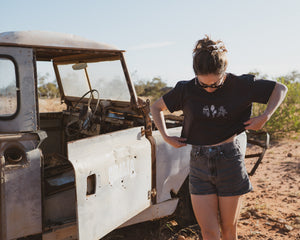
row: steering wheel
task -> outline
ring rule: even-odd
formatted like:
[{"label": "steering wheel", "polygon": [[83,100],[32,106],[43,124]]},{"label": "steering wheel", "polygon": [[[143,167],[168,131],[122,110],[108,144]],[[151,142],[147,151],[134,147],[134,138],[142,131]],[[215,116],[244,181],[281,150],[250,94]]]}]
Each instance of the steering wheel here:
[{"label": "steering wheel", "polygon": [[[83,94],[81,98],[78,100],[73,108],[74,110],[78,106],[88,93],[89,94],[90,94],[87,106],[83,106],[81,110],[80,109],[79,119],[71,120],[66,126],[66,134],[69,136],[75,136],[83,130],[88,130],[90,129],[92,125],[92,121],[97,110],[100,102],[100,96],[98,90],[94,89],[92,89]],[[91,106],[91,102],[93,98],[93,92],[97,92],[97,102],[93,112],[90,106]],[[72,109],[70,112],[70,119],[72,119],[73,113]]]}]

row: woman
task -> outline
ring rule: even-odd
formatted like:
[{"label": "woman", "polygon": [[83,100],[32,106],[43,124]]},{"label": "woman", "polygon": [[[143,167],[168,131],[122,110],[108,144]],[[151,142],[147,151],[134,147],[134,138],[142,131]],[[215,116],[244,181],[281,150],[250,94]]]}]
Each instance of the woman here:
[{"label": "woman", "polygon": [[[244,159],[246,148],[246,138],[245,129],[257,130],[261,129],[284,99],[287,89],[284,85],[273,81],[263,80],[257,80],[251,75],[236,76],[230,73],[226,73],[227,64],[226,49],[222,41],[213,41],[208,36],[198,41],[193,52],[193,66],[196,77],[188,81],[181,81],[176,84],[175,88],[154,103],[151,107],[151,112],[155,123],[165,141],[176,148],[182,147],[188,144],[192,145],[190,164],[189,186],[194,213],[202,232],[203,240],[209,240],[220,239],[219,223],[218,216],[220,212],[220,223],[223,240],[229,240],[237,239],[237,222],[241,206],[242,196],[253,189],[244,165]],[[184,122],[181,137],[168,135],[162,111],[167,109],[171,112],[182,110],[184,114]],[[252,101],[267,104],[265,112],[259,116],[251,118]]]}]

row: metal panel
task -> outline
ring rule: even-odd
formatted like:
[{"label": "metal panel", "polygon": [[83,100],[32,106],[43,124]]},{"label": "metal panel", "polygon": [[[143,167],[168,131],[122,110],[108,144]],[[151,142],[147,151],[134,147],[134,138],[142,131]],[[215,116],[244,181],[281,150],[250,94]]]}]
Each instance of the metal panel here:
[{"label": "metal panel", "polygon": [[148,208],[139,214],[123,224],[119,227],[124,227],[135,224],[151,220],[153,220],[168,216],[174,213],[176,209],[179,199],[173,199],[157,204],[153,205]]},{"label": "metal panel", "polygon": [[41,197],[41,177],[40,160],[41,154],[39,148],[26,153],[26,156],[29,163],[18,169],[2,167],[1,171],[4,178],[3,186],[4,184],[4,190],[3,188],[5,198],[1,204],[2,209],[5,213],[5,219],[2,219],[2,224],[6,226],[4,230],[6,237],[5,239],[13,239],[25,236],[41,233],[42,231],[42,212],[41,208],[42,204]]},{"label": "metal panel", "polygon": [[114,46],[103,43],[101,43],[86,39],[82,37],[71,34],[53,32],[45,31],[12,31],[10,32],[6,32],[0,33],[0,44],[23,45],[34,47],[41,46],[47,47],[66,48],[83,49],[106,50],[119,50]]},{"label": "metal panel", "polygon": [[19,111],[14,119],[6,120],[0,118],[0,133],[22,132],[35,131],[37,130],[37,126],[36,95],[36,90],[34,73],[35,73],[34,67],[34,63],[33,50],[29,48],[7,47],[0,47],[0,54],[10,56],[13,58],[17,65],[17,70],[19,78],[19,84],[20,100]]},{"label": "metal panel", "polygon": [[[171,146],[164,141],[159,131],[153,131],[152,134],[155,140],[156,144],[156,178],[157,183],[156,186],[157,194],[156,196],[157,200],[157,204],[151,206],[138,215],[134,217],[125,223],[121,227],[129,226],[137,223],[164,217],[172,214],[176,210],[177,204],[179,199],[172,199],[170,192],[177,193],[185,180],[189,173],[189,165],[191,145],[177,149]],[[169,134],[175,136],[180,136],[181,132],[181,127],[176,128],[167,129]]]},{"label": "metal panel", "polygon": [[[150,206],[151,174],[151,147],[149,142],[145,137],[141,136],[141,128],[130,129],[93,137],[76,141],[68,144],[69,159],[72,163],[75,170],[76,191],[77,201],[77,216],[79,236],[79,240],[95,240],[102,237],[145,209]],[[94,193],[87,195],[87,178],[94,174],[95,178],[95,188]]]},{"label": "metal panel", "polygon": [[[185,147],[179,148],[175,148],[165,142],[162,137],[158,131],[153,131],[153,136],[156,142],[156,163],[157,189],[157,203],[159,203],[171,199],[170,191],[177,193],[189,173],[189,167],[191,144]],[[174,128],[168,129],[168,134],[174,136],[180,136],[181,132],[181,127]]]}]

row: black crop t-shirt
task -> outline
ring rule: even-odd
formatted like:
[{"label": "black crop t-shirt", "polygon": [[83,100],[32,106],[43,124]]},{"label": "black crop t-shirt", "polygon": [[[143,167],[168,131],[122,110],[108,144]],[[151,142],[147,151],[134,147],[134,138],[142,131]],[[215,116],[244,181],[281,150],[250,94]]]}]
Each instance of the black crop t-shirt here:
[{"label": "black crop t-shirt", "polygon": [[214,92],[210,93],[199,87],[195,78],[189,81],[179,81],[172,90],[162,97],[169,111],[172,112],[182,110],[184,115],[184,119],[181,137],[187,138],[187,143],[194,145],[211,145],[216,144],[244,131],[245,127],[244,122],[250,119],[253,102],[262,103],[266,104],[274,89],[276,82],[267,80],[255,79],[254,75],[244,75],[238,76],[228,73],[223,87],[218,89]]}]

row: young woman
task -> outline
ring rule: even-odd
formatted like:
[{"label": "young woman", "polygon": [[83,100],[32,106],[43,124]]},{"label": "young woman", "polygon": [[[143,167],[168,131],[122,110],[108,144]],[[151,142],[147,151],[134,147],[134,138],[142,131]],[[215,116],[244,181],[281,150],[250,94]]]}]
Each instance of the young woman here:
[{"label": "young woman", "polygon": [[[176,84],[175,88],[154,103],[150,109],[155,123],[165,141],[176,148],[182,147],[188,144],[192,145],[190,164],[189,184],[192,203],[195,215],[202,232],[203,240],[209,240],[220,239],[218,215],[220,214],[220,223],[223,240],[232,240],[237,239],[237,222],[241,206],[241,196],[252,190],[252,187],[245,168],[244,159],[246,148],[246,138],[245,129],[257,130],[261,129],[284,99],[287,89],[285,85],[272,81],[255,79],[253,75],[244,75],[238,76],[226,72],[227,64],[226,49],[222,41],[214,41],[207,37],[198,41],[193,52],[193,66],[196,77],[188,81],[181,81]],[[168,135],[162,111],[167,109],[171,112],[182,110],[184,114],[184,122],[181,137]],[[267,105],[265,112],[259,116],[250,119],[253,102],[263,103]]]}]

